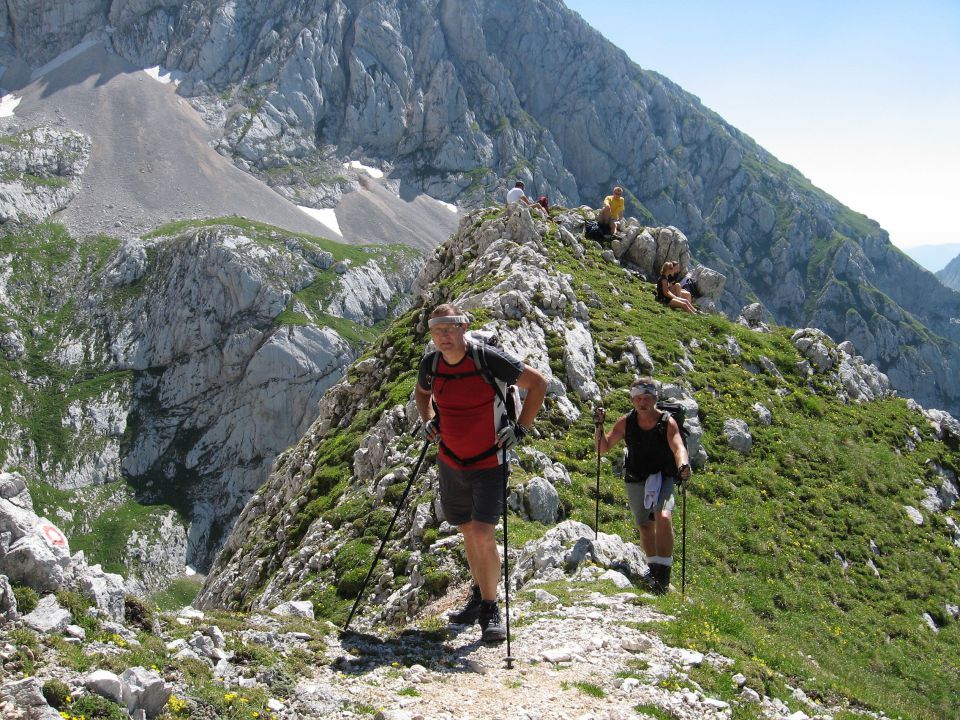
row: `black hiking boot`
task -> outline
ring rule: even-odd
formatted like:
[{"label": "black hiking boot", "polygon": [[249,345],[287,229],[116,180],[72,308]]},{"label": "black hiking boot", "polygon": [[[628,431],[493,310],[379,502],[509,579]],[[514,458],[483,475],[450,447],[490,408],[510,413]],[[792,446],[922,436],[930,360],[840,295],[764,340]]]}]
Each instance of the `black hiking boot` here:
[{"label": "black hiking boot", "polygon": [[477,621],[480,617],[481,609],[481,592],[479,586],[473,586],[470,597],[462,609],[457,612],[450,615],[448,619],[450,624],[455,624],[470,625]]},{"label": "black hiking boot", "polygon": [[670,578],[672,566],[656,564],[651,566],[652,572],[655,578],[655,584],[652,592],[657,595],[662,595],[667,594],[670,590]]},{"label": "black hiking boot", "polygon": [[648,571],[640,578],[642,580],[650,591],[656,593],[659,584],[660,566],[659,564],[652,563],[648,565]]},{"label": "black hiking boot", "polygon": [[507,636],[506,627],[500,613],[499,607],[496,601],[481,601],[479,621],[482,631],[481,639],[485,642],[501,642],[505,640]]}]

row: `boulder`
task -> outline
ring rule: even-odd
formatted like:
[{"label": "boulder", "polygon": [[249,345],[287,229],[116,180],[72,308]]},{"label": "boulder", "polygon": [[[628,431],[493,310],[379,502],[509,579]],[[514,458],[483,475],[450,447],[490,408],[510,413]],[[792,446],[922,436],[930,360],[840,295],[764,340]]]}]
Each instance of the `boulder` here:
[{"label": "boulder", "polygon": [[543,537],[525,544],[511,575],[511,582],[518,587],[533,579],[563,579],[568,574],[573,574],[588,560],[603,568],[616,570],[633,579],[642,577],[647,569],[645,558],[639,547],[626,542],[618,536],[601,533],[595,538],[593,529],[582,523],[566,520],[548,531]]},{"label": "boulder", "polygon": [[631,336],[627,338],[625,346],[627,351],[633,359],[633,363],[637,370],[641,374],[652,374],[655,370],[654,363],[644,342],[640,337]]},{"label": "boulder", "polygon": [[737,320],[737,323],[757,332],[765,333],[769,333],[770,329],[765,320],[766,312],[761,303],[753,303],[743,307]]},{"label": "boulder", "polygon": [[84,687],[96,694],[118,704],[125,704],[124,697],[124,684],[118,676],[111,672],[104,670],[95,670],[85,677],[83,681]]},{"label": "boulder", "polygon": [[271,612],[278,615],[290,617],[296,617],[310,619],[314,619],[314,607],[312,602],[308,601],[288,601],[274,607]]},{"label": "boulder", "polygon": [[125,671],[120,677],[125,686],[125,703],[131,714],[138,710],[143,710],[148,718],[155,717],[162,712],[171,694],[172,690],[158,673],[138,666]]},{"label": "boulder", "polygon": [[543,477],[535,476],[525,483],[524,504],[529,518],[534,521],[550,525],[556,521],[559,510],[559,496],[553,485]]},{"label": "boulder", "polygon": [[38,632],[43,633],[63,632],[72,622],[72,616],[70,612],[60,606],[55,596],[47,595],[40,599],[35,609],[22,618],[24,623]]},{"label": "boulder", "polygon": [[2,472],[0,476],[0,533],[10,533],[12,543],[32,531],[38,519],[33,509],[32,501],[23,478],[17,473],[10,473]]},{"label": "boulder", "polygon": [[772,425],[772,414],[766,406],[758,402],[751,406],[761,424],[766,425]]},{"label": "boulder", "polygon": [[91,567],[83,567],[78,570],[77,584],[81,592],[87,597],[111,620],[117,622],[123,622],[125,610],[125,584],[123,578],[117,574],[104,572],[99,564]]},{"label": "boulder", "polygon": [[574,391],[579,395],[582,400],[599,403],[601,398],[599,388],[594,378],[595,372],[595,358],[592,337],[586,325],[580,321],[574,320],[565,324],[565,344],[563,354],[567,380]]},{"label": "boulder", "polygon": [[742,420],[738,419],[727,419],[724,423],[724,434],[727,440],[728,445],[742,454],[749,454],[753,443],[753,438],[746,423]]},{"label": "boulder", "polygon": [[0,575],[0,625],[9,622],[17,620],[19,616],[16,598],[11,585],[8,579],[5,575]]},{"label": "boulder", "polygon": [[25,712],[25,718],[32,720],[62,720],[60,714],[48,705],[42,693],[42,685],[36,677],[30,677],[22,680],[10,682],[0,685],[0,701],[7,702],[12,702],[15,709],[19,709]]},{"label": "boulder", "polygon": [[831,340],[824,332],[816,328],[804,328],[796,331],[790,338],[800,352],[810,363],[816,371],[822,373],[831,370],[834,366],[835,360],[830,348]]},{"label": "boulder", "polygon": [[689,273],[701,298],[705,298],[711,300],[716,300],[722,294],[726,281],[726,276],[714,270],[702,265],[698,265]]},{"label": "boulder", "polygon": [[52,592],[59,589],[66,584],[69,578],[67,571],[71,563],[69,552],[65,545],[53,545],[46,534],[41,534],[43,528],[49,528],[54,526],[47,524],[37,526],[37,532],[23,536],[7,548],[0,544],[0,573],[6,574],[13,582],[31,587],[38,592]]}]

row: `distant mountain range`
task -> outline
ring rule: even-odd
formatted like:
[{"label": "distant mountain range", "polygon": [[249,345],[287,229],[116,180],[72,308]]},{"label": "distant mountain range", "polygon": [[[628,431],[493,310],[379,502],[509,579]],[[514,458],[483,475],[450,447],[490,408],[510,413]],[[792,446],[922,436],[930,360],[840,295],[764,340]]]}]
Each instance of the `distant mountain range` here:
[{"label": "distant mountain range", "polygon": [[941,282],[952,289],[960,291],[960,255],[957,255],[941,270],[936,273]]},{"label": "distant mountain range", "polygon": [[960,243],[948,243],[936,245],[921,245],[901,250],[923,267],[934,273],[945,268],[948,263],[960,254]]},{"label": "distant mountain range", "polygon": [[[640,67],[557,0],[518,4],[504,0],[344,2],[340,0],[312,2],[197,0],[193,2],[77,3],[52,0],[39,15],[29,3],[8,3],[0,13],[0,83],[9,90],[28,85],[41,66],[81,43],[99,42],[131,64],[180,81],[171,103],[185,97],[204,118],[215,149],[294,204],[313,209],[336,209],[345,239],[350,233],[341,218],[351,191],[363,188],[343,164],[357,162],[383,171],[396,199],[405,201],[413,222],[394,222],[384,239],[429,248],[449,233],[425,232],[438,224],[416,219],[412,199],[428,196],[464,209],[501,202],[505,188],[522,178],[533,195],[547,194],[553,204],[598,206],[616,183],[625,187],[628,213],[647,225],[678,226],[690,239],[694,258],[724,273],[728,279],[719,306],[732,315],[749,302],[760,301],[779,324],[820,327],[837,340],[852,340],[858,353],[878,364],[900,391],[926,404],[960,411],[960,324],[960,295],[919,272],[877,223],[830,197],[665,77]],[[167,168],[165,155],[146,152],[131,184],[118,184],[118,193]],[[151,139],[133,131],[145,121],[130,108],[117,126],[135,147],[149,150]],[[130,73],[92,69],[75,82],[99,89]],[[74,203],[85,203],[83,187],[102,177],[94,142],[89,172]],[[102,211],[138,217],[132,201]],[[50,98],[65,88],[49,82],[38,94]],[[374,221],[352,237],[369,237],[380,223]],[[379,197],[369,197],[370,212],[385,206]],[[182,183],[185,197],[204,197]],[[355,208],[352,217],[371,217],[363,208]]]}]

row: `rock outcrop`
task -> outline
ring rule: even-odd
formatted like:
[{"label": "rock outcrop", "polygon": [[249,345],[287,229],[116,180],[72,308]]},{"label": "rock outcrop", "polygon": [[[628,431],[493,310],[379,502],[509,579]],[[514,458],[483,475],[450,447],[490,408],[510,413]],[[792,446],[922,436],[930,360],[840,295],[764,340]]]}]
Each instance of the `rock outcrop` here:
[{"label": "rock outcrop", "polygon": [[[23,478],[16,474],[0,473],[0,575],[16,584],[29,587],[39,593],[52,593],[63,588],[72,588],[89,598],[103,618],[115,621],[123,621],[125,588],[123,578],[118,575],[104,572],[99,565],[88,566],[82,551],[71,556],[67,537],[49,520],[35,514],[31,497]],[[70,622],[70,614],[59,607],[52,595],[48,595],[31,613],[24,617],[24,622],[42,632],[65,629]],[[16,613],[15,603],[12,609]]]},{"label": "rock outcrop", "polygon": [[[406,310],[414,276],[423,261],[414,251],[401,247],[348,248],[236,220],[119,243],[106,239],[93,254],[56,230],[47,230],[5,257],[0,290],[11,313],[1,344],[26,369],[12,384],[13,402],[0,416],[0,435],[10,441],[1,466],[21,466],[26,475],[75,494],[82,502],[49,511],[67,531],[88,532],[103,514],[138,505],[156,505],[156,510],[141,517],[121,554],[130,574],[131,589],[143,592],[184,571],[185,564],[206,568],[237,514],[268,473],[276,455],[293,443],[317,417],[319,399],[355,358],[374,325]],[[14,410],[20,417],[37,418],[47,430],[39,434],[7,413]],[[49,368],[45,377],[31,377],[30,368]],[[117,483],[134,491],[111,491]]]},{"label": "rock outcrop", "polygon": [[88,162],[90,151],[89,139],[76,132],[45,127],[39,127],[4,137],[0,143],[0,225],[43,221],[66,206],[78,191],[82,176]]}]

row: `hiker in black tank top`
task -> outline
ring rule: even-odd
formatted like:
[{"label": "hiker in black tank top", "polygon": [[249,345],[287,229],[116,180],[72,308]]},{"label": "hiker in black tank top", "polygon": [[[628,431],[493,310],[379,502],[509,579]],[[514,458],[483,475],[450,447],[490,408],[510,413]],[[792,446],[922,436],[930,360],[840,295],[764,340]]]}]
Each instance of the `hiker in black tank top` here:
[{"label": "hiker in black tank top", "polygon": [[678,425],[670,414],[657,409],[658,385],[650,378],[642,378],[631,385],[630,394],[634,410],[618,419],[609,433],[604,432],[605,413],[602,407],[595,412],[596,431],[595,444],[598,453],[605,453],[621,440],[625,440],[628,452],[625,468],[625,478],[630,506],[640,530],[641,540],[650,568],[650,583],[654,592],[664,593],[669,590],[673,551],[673,528],[672,524],[673,490],[675,482],[688,480],[690,473],[689,459]]}]

